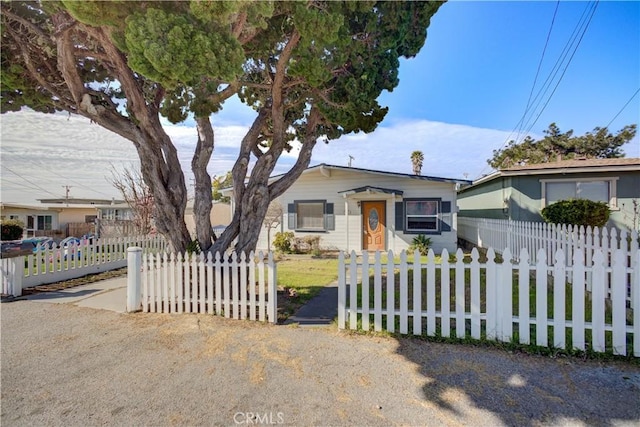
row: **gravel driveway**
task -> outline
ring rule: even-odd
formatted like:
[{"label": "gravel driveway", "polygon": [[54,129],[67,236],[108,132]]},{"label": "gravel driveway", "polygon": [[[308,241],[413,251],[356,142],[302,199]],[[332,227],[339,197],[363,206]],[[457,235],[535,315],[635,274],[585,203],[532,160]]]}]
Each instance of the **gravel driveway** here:
[{"label": "gravel driveway", "polygon": [[487,426],[510,425],[527,426],[550,425],[638,425],[640,421],[640,368],[639,364],[586,362],[574,359],[551,359],[469,346],[428,343],[414,340],[340,333],[334,329],[308,329],[233,321],[202,315],[122,314],[62,304],[46,304],[29,301],[1,304],[1,373],[1,426],[188,425],[354,425]]}]

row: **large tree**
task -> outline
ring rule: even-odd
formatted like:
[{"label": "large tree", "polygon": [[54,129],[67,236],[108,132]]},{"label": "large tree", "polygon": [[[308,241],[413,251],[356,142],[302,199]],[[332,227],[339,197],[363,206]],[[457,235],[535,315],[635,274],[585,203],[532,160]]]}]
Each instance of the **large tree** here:
[{"label": "large tree", "polygon": [[[197,241],[203,250],[224,251],[237,237],[236,252],[254,249],[269,202],[283,193],[309,164],[312,150],[318,139],[331,140],[349,132],[372,132],[388,111],[376,101],[383,90],[392,90],[398,83],[399,58],[415,56],[424,44],[429,20],[443,2],[342,2],[194,1],[140,2],[118,1],[68,1],[56,2],[2,2],[2,112],[20,110],[24,105],[45,113],[64,111],[84,116],[133,142],[139,154],[143,177],[152,192],[157,209],[156,226],[177,251],[183,251],[191,240],[183,219],[188,195],[176,148],[161,125],[161,115],[175,124],[193,116],[198,137],[191,165],[195,178],[195,212]],[[235,95],[256,110],[255,119],[239,145],[239,156],[233,168],[235,210],[231,224],[213,245],[209,213],[212,205],[211,178],[206,169],[214,148],[214,130],[209,117],[220,110],[225,100]],[[296,163],[276,182],[268,182],[280,155],[296,140],[302,145]]]},{"label": "large tree", "polygon": [[625,156],[621,146],[633,139],[636,134],[636,124],[626,126],[615,134],[610,133],[607,128],[596,127],[593,131],[581,136],[573,136],[573,129],[562,133],[556,124],[552,123],[544,132],[545,136],[541,140],[536,140],[528,136],[520,143],[512,141],[503,149],[493,151],[493,157],[487,161],[493,169],[504,169],[520,164],[534,164],[552,162],[560,158],[564,160],[576,158],[616,158]]}]

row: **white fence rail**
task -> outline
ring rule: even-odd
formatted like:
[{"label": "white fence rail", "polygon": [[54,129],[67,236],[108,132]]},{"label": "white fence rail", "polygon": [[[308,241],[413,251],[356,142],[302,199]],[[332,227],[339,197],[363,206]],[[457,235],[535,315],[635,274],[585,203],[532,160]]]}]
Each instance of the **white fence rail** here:
[{"label": "white fence rail", "polygon": [[[129,270],[129,311],[141,310],[145,312],[184,313],[202,313],[222,315],[229,318],[277,322],[277,294],[276,265],[271,252],[266,256],[261,252],[257,254],[251,252],[248,257],[243,252],[239,257],[234,253],[229,257],[221,257],[220,253],[204,255],[178,254],[145,254],[140,256],[140,261],[130,261]],[[140,262],[139,266],[130,264]]]},{"label": "white fence rail", "polygon": [[631,259],[640,248],[640,242],[637,230],[630,231],[604,228],[549,224],[540,222],[531,222],[482,218],[458,217],[458,237],[468,241],[482,248],[491,248],[500,253],[507,248],[514,248],[512,254],[518,260],[520,256],[520,250],[525,248],[534,261],[540,249],[544,249],[547,259],[551,259],[558,250],[563,250],[565,258],[571,262],[574,251],[582,251],[587,258],[587,263],[591,262],[594,251],[601,250],[609,256],[614,250],[623,249]]},{"label": "white fence rail", "polygon": [[[354,251],[347,260],[344,253],[340,252],[338,325],[342,328],[396,332],[406,334],[495,340],[599,352],[611,351],[618,355],[632,354],[640,358],[640,310],[627,309],[628,286],[629,282],[636,307],[640,307],[640,252],[635,252],[631,268],[626,266],[626,252],[620,249],[613,252],[611,266],[607,266],[605,252],[597,249],[589,265],[577,252],[570,266],[562,250],[558,250],[549,261],[545,250],[540,249],[535,263],[530,262],[528,249],[521,249],[519,263],[512,260],[510,248],[503,249],[503,263],[494,262],[495,252],[490,248],[487,253],[487,261],[481,264],[478,249],[473,249],[470,262],[464,262],[462,250],[456,251],[456,261],[450,264],[448,252],[443,250],[441,264],[437,264],[433,251],[429,251],[426,262],[422,263],[416,252],[413,262],[408,262],[407,255],[403,250],[398,263],[390,250],[386,255],[387,260],[384,264],[379,251],[371,261],[366,250],[359,258]],[[591,276],[591,290],[587,291],[586,280]],[[611,297],[607,298],[607,284],[611,285]]]},{"label": "white fence rail", "polygon": [[2,293],[7,295],[20,296],[24,288],[53,283],[125,267],[127,263],[127,248],[131,246],[141,247],[146,252],[160,252],[165,250],[166,246],[165,240],[159,236],[144,236],[142,237],[108,238],[91,241],[86,240],[76,244],[72,244],[64,248],[49,248],[41,249],[30,255],[2,259],[0,265],[2,280]]}]

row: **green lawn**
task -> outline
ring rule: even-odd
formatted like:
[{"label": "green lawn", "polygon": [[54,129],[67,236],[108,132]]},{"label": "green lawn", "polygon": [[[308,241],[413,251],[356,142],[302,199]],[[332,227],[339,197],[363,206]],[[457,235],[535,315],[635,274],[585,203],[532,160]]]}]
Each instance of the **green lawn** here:
[{"label": "green lawn", "polygon": [[283,292],[283,298],[279,297],[278,308],[279,321],[283,321],[294,313],[301,306],[317,295],[323,288],[337,280],[338,276],[338,262],[337,255],[326,255],[320,258],[313,258],[309,255],[282,255],[277,261],[277,283],[280,290],[286,288],[295,290],[297,296],[290,296],[288,292]]}]

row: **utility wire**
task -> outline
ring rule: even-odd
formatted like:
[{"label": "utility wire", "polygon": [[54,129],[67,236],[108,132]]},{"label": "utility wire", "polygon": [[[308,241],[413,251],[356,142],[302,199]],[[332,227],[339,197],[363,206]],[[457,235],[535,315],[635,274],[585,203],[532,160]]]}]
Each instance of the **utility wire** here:
[{"label": "utility wire", "polygon": [[[598,0],[597,0],[586,6],[569,39],[566,43],[560,55],[539,91],[532,102],[536,104],[532,112],[537,110],[545,95],[549,89],[551,84],[557,75],[569,52],[574,44],[573,51],[562,71],[562,72],[551,93],[547,98],[542,108],[538,113],[532,123],[531,119],[524,121],[527,112],[531,109],[531,104],[525,109],[525,113],[514,129],[501,146],[500,150],[506,146],[511,137],[522,123],[521,129],[527,128],[524,135],[528,134],[540,117],[543,111],[545,110],[563,78],[589,26],[598,5]],[[521,132],[519,130],[518,137],[515,142],[520,143]],[[482,170],[481,175],[484,173],[487,167]],[[578,33],[581,33],[578,40]]]},{"label": "utility wire", "polygon": [[631,97],[617,113],[609,122],[606,127],[606,128],[610,128],[609,127],[613,122],[622,112],[628,105],[633,99],[640,91],[640,89],[639,87]]},{"label": "utility wire", "polygon": [[525,110],[519,122],[516,127],[520,126],[518,130],[518,134],[516,139],[519,139],[522,131],[524,127],[524,120],[531,106],[531,102],[533,94],[538,78],[545,55],[549,42],[552,31],[559,6],[561,0],[558,0],[555,8],[551,23],[546,39],[542,54],[540,59],[538,65],[532,86],[530,91]]},{"label": "utility wire", "polygon": [[570,57],[553,89],[551,93],[544,104],[542,108],[538,113],[535,119],[527,129],[525,134],[528,134],[536,123],[548,105],[550,101],[555,93],[576,53],[579,46],[587,30],[594,15],[598,5],[598,1],[596,1],[587,22],[583,29],[579,39],[576,44]]},{"label": "utility wire", "polygon": [[56,197],[60,197],[57,195],[42,187],[32,181],[31,181],[18,173],[9,168],[3,165],[3,169],[7,170],[25,181],[35,187],[36,187],[45,192]]}]

